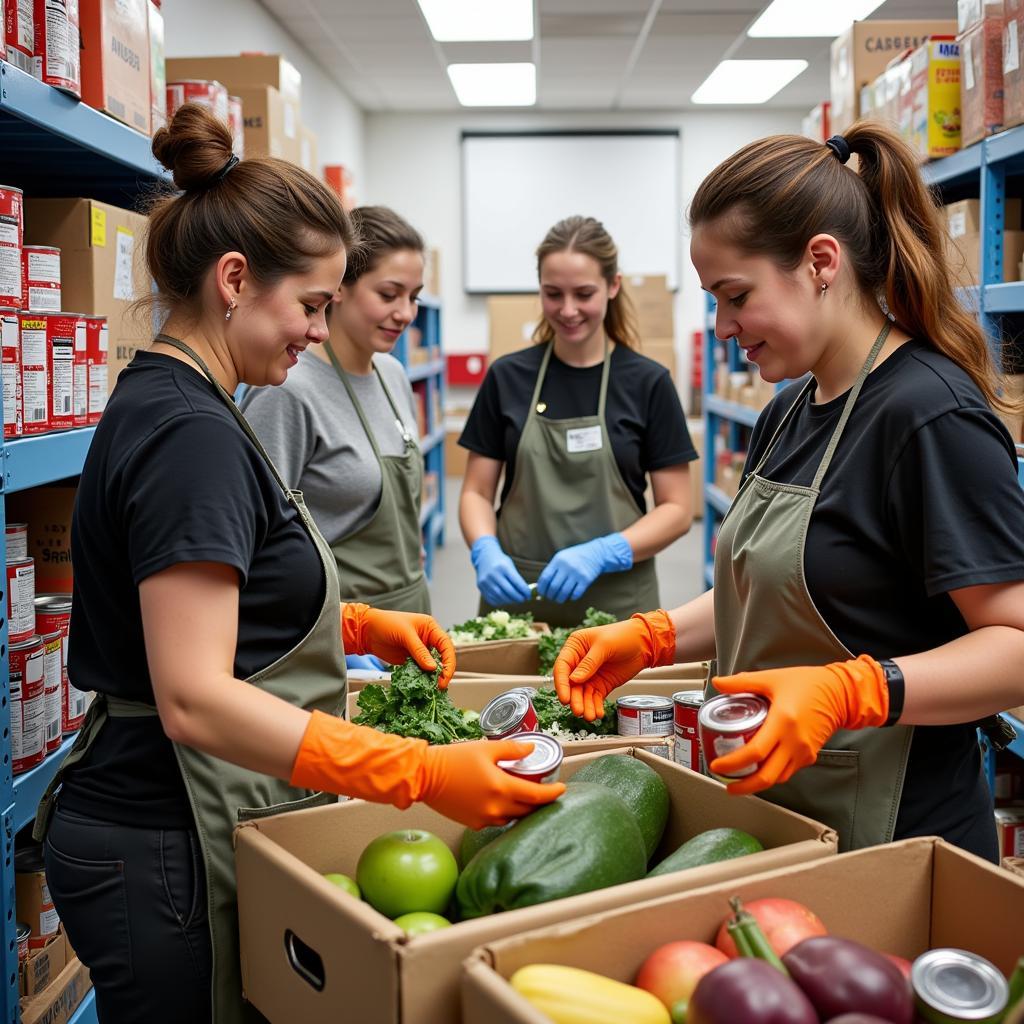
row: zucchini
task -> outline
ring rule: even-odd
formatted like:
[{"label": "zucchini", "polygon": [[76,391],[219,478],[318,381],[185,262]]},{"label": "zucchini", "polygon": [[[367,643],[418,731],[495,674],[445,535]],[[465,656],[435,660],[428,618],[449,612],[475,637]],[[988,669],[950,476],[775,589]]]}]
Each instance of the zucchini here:
[{"label": "zucchini", "polygon": [[647,877],[653,877],[707,864],[714,863],[761,851],[765,848],[755,837],[741,830],[729,828],[719,828],[702,832],[688,840],[673,853],[648,873]]},{"label": "zucchini", "polygon": [[461,839],[458,857],[459,868],[464,868],[478,852],[510,828],[514,822],[499,826],[486,826],[478,830],[466,828]]}]

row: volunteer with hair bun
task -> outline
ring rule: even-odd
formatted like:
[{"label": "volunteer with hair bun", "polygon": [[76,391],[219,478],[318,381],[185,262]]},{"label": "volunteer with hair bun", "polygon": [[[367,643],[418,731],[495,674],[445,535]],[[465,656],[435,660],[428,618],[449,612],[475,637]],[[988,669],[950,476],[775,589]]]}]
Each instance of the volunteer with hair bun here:
[{"label": "volunteer with hair bun", "polygon": [[153,138],[153,151],[181,191],[158,198],[151,212],[145,257],[168,318],[150,350],[140,351],[120,376],[82,469],[71,539],[75,569],[69,674],[79,688],[98,692],[82,730],[40,806],[34,833],[43,843],[48,884],[69,940],[91,973],[101,1024],[142,1020],[163,1024],[236,1024],[261,1018],[241,998],[232,832],[246,818],[331,802],[335,793],[406,807],[416,800],[473,827],[510,820],[558,796],[563,787],[529,784],[502,771],[495,761],[529,751],[528,744],[481,742],[432,747],[342,721],[346,692],[344,652],[370,653],[394,663],[411,656],[445,686],[454,669],[454,650],[431,617],[340,602],[335,560],[296,492],[288,489],[230,396],[239,384],[281,385],[303,350],[326,339],[325,311],[344,274],[353,230],[337,198],[312,176],[284,160],[234,158],[230,131],[204,107],[186,103]]},{"label": "volunteer with hair bun", "polygon": [[[579,625],[589,605],[623,618],[659,602],[654,556],[689,530],[692,519],[688,462],[697,458],[669,370],[641,354],[632,306],[622,286],[616,246],[600,221],[578,216],[559,221],[536,250],[543,317],[534,334],[536,345],[500,358],[489,368],[459,443],[470,450],[460,503],[460,521],[476,573],[482,612],[497,606],[558,626]],[[655,506],[648,511],[644,493],[649,481]],[[504,481],[497,513],[494,507],[503,473]]]},{"label": "volunteer with hair bun", "polygon": [[771,703],[766,721],[746,744],[722,757],[705,750],[711,771],[729,778],[732,794],[756,793],[836,828],[843,851],[919,835],[935,835],[992,861],[998,860],[992,800],[982,769],[976,726],[994,730],[993,714],[1024,702],[1024,494],[1017,482],[1014,444],[992,407],[1014,408],[1001,394],[986,338],[974,316],[959,303],[944,252],[945,227],[911,150],[897,135],[875,123],[861,122],[825,143],[779,135],[750,144],[721,164],[699,187],[690,210],[691,256],[704,288],[717,298],[717,337],[735,338],[767,382],[793,381],[762,412],[751,436],[744,479],[718,534],[713,590],[670,612],[660,610],[571,636],[553,669],[559,697],[590,717],[601,713],[599,699],[646,666],[718,657],[714,691],[759,694]]}]

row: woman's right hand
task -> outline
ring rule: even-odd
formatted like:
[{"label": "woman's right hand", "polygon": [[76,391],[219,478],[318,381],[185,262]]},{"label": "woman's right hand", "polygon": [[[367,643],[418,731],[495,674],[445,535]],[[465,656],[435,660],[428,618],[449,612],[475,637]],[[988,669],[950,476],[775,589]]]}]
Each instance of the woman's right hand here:
[{"label": "woman's right hand", "polygon": [[627,620],[604,626],[578,630],[570,635],[556,659],[553,670],[556,691],[560,701],[570,706],[573,713],[590,721],[603,717],[605,699],[610,692],[646,668],[671,664],[675,661],[676,635],[674,626],[664,609],[648,613],[637,613]]}]

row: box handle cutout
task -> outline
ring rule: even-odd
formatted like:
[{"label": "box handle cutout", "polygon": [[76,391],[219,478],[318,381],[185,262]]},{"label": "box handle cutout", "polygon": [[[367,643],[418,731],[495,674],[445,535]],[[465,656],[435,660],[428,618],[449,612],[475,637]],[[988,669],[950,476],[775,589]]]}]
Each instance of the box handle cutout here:
[{"label": "box handle cutout", "polygon": [[325,984],[325,978],[323,962],[319,954],[288,929],[285,933],[285,945],[289,962],[294,971],[317,992],[323,991]]}]

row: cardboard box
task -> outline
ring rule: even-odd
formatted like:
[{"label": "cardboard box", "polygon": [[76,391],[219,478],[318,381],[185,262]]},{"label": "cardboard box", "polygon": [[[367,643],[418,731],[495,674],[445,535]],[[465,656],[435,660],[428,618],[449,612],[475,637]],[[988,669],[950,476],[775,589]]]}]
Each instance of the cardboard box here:
[{"label": "cardboard box", "polygon": [[427,247],[424,253],[425,264],[424,273],[424,291],[427,295],[437,297],[441,296],[441,252],[440,247]]},{"label": "cardboard box", "polygon": [[[957,287],[967,287],[978,285],[981,255],[981,234],[971,233],[957,238],[947,240],[947,254]],[[1019,265],[1024,253],[1024,231],[1003,231],[1003,282],[1019,280]]]},{"label": "cardboard box", "polygon": [[[653,768],[669,786],[671,809],[665,840],[653,859],[659,860],[692,835],[710,828],[736,826],[757,835],[768,848],[757,854],[457,924],[441,931],[409,939],[394,923],[320,877],[326,871],[354,874],[359,855],[372,838],[398,828],[423,828],[435,833],[455,851],[464,829],[419,803],[405,811],[357,800],[246,822],[235,833],[243,987],[249,1001],[274,1024],[336,1024],[340,1015],[363,1024],[434,1024],[459,1021],[459,964],[475,947],[525,930],[573,920],[581,916],[775,867],[832,856],[837,838],[828,828],[758,799],[729,797],[722,785],[657,756],[634,749],[630,753]],[[562,766],[563,780],[600,754],[567,757]]]},{"label": "cardboard box", "polygon": [[624,275],[623,284],[626,293],[632,302],[636,311],[640,336],[646,346],[646,339],[670,339],[674,337],[674,294],[668,289],[666,276],[662,275],[649,276],[631,275]]},{"label": "cardboard box", "polygon": [[[539,666],[538,641],[534,637],[511,640],[500,640],[475,644],[455,645],[457,664],[464,671],[493,674],[537,675]],[[533,622],[532,627],[535,634],[549,633],[550,629],[546,623]]]},{"label": "cardboard box", "polygon": [[965,32],[987,17],[1002,17],[1004,9],[1004,0],[957,0],[957,29],[959,33]]},{"label": "cardboard box", "polygon": [[[1024,403],[1024,374],[1007,374],[1002,376],[1003,390],[1006,396],[1016,400],[1019,408],[1020,403]],[[998,414],[1010,433],[1012,439],[1018,443],[1024,441],[1024,414],[1017,412],[999,412]],[[11,495],[12,502],[16,495]],[[1022,717],[1019,713],[1016,717]]]},{"label": "cardboard box", "polygon": [[953,37],[935,36],[913,51],[910,58],[910,136],[908,140],[920,160],[924,161],[950,155],[960,149],[961,131],[960,109],[961,103],[961,70],[959,45]]},{"label": "cardboard box", "polygon": [[[711,662],[698,662],[696,663],[681,663],[642,670],[625,686],[633,682],[656,681],[700,680],[705,682],[709,675]],[[457,670],[453,679],[479,680],[486,679],[503,681],[510,687],[517,685],[537,685],[537,676],[515,675],[504,673],[499,676],[493,674],[477,673]],[[614,693],[620,693],[619,688]]]},{"label": "cardboard box", "polygon": [[1024,878],[1024,857],[1007,857],[1002,859],[1002,867]]},{"label": "cardboard box", "polygon": [[71,531],[72,515],[77,487],[49,485],[12,493],[8,496],[7,515],[9,521],[28,523],[28,554],[35,559],[36,594],[72,593]]},{"label": "cardboard box", "polygon": [[1002,3],[998,15],[990,14],[958,37],[962,62],[961,79],[961,138],[963,146],[967,146],[989,135],[1002,130],[1004,117],[1004,92],[1002,58]]},{"label": "cardboard box", "polygon": [[144,236],[148,221],[145,216],[91,199],[27,199],[25,205],[25,239],[28,244],[48,244],[61,247],[62,301],[65,308],[76,312],[107,316],[109,329],[108,374],[110,390],[114,386],[117,374],[130,362],[137,348],[148,346],[154,333],[149,318],[128,312],[132,303],[150,292],[150,280],[144,257]]},{"label": "cardboard box", "polygon": [[1024,70],[1021,59],[1021,48],[1024,43],[1024,0],[1005,0],[1004,11],[1004,23],[1002,37],[1002,51],[1004,119],[1004,126],[1008,128],[1024,122]]},{"label": "cardboard box", "polygon": [[232,94],[242,99],[244,127],[244,147],[246,156],[268,156],[288,160],[298,165],[301,156],[297,124],[289,114],[289,107],[284,101],[279,91],[271,86],[234,87]]},{"label": "cardboard box", "polygon": [[21,992],[23,996],[37,995],[45,990],[56,980],[67,964],[67,945],[62,929],[53,940],[42,949],[30,951],[29,958],[22,969],[21,976],[22,983]]},{"label": "cardboard box", "polygon": [[884,71],[890,60],[905,50],[918,47],[929,35],[940,34],[953,35],[957,32],[956,20],[872,20],[855,22],[831,44],[830,91],[830,132],[841,133],[859,117],[859,91]]},{"label": "cardboard box", "polygon": [[[954,239],[971,234],[979,234],[981,229],[980,201],[976,199],[965,199],[945,206],[944,208],[949,236]],[[1021,199],[1005,199],[1004,208],[1004,229],[1009,230],[1017,230],[1021,228]]]},{"label": "cardboard box", "polygon": [[458,440],[463,430],[445,430],[444,455],[445,475],[449,477],[462,478],[465,474],[469,454],[469,450],[459,445]]},{"label": "cardboard box", "polygon": [[[81,0],[80,11],[82,100],[87,104],[110,115],[146,135],[151,135],[149,11],[149,0]],[[64,270],[65,278],[71,276]]]},{"label": "cardboard box", "polygon": [[831,136],[830,125],[830,103],[826,101],[815,105],[802,122],[802,134],[817,141],[824,143]]},{"label": "cardboard box", "polygon": [[532,344],[532,336],[542,315],[539,296],[534,295],[489,296],[487,303],[489,326],[489,362],[492,363],[503,355],[525,348]]},{"label": "cardboard box", "polygon": [[669,369],[672,379],[676,381],[676,369],[677,365],[675,341],[672,337],[659,338],[641,334],[641,340],[640,353]]},{"label": "cardboard box", "polygon": [[72,957],[51,985],[39,994],[21,999],[21,1024],[66,1024],[92,986],[88,970],[76,957]]},{"label": "cardboard box", "polygon": [[153,134],[166,123],[167,117],[165,46],[165,28],[162,10],[154,0],[148,0],[148,20],[149,32],[151,130]]},{"label": "cardboard box", "polygon": [[318,153],[318,139],[317,134],[303,124],[299,125],[299,163],[305,170],[316,177],[320,176]]},{"label": "cardboard box", "polygon": [[767,897],[789,898],[805,904],[821,918],[830,933],[858,941],[878,950],[912,959],[931,947],[953,947],[972,951],[989,959],[1008,977],[1021,953],[1021,922],[1024,918],[1024,880],[935,838],[917,838],[748,877],[607,912],[487,943],[465,962],[463,978],[463,1021],[467,1024],[533,1024],[544,1019],[509,986],[506,980],[521,966],[541,962],[574,966],[631,984],[640,965],[655,948],[674,940],[713,942],[719,926],[729,914],[728,898],[738,895],[744,902]]}]

